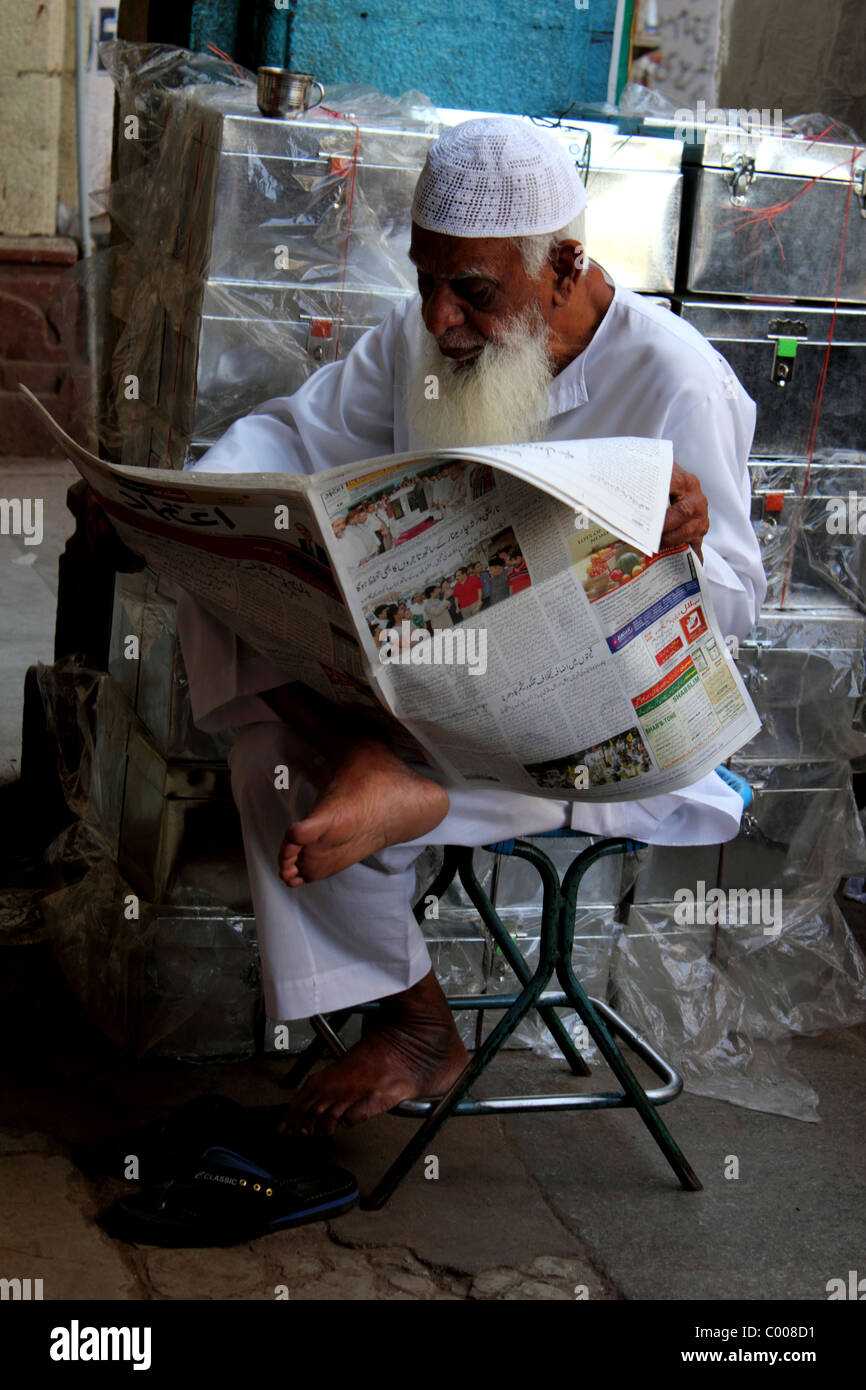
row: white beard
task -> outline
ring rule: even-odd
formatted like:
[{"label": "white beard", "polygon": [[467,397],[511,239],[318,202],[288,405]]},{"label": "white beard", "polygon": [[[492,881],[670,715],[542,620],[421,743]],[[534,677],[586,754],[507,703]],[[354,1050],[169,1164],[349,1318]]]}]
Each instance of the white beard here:
[{"label": "white beard", "polygon": [[[521,443],[544,439],[550,423],[549,388],[555,373],[548,346],[550,331],[537,305],[532,305],[502,329],[496,339],[490,339],[476,358],[462,366],[441,354],[434,337],[425,331],[421,361],[408,386],[406,407],[413,447],[438,448]],[[430,376],[438,381],[438,398],[428,399],[426,395]]]}]

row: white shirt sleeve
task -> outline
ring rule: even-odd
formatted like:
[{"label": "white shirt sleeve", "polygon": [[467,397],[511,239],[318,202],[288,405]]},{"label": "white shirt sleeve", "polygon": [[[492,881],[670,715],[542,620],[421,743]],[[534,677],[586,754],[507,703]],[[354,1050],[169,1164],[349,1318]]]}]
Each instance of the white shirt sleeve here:
[{"label": "white shirt sleeve", "polygon": [[739,386],[736,398],[727,398],[723,390],[712,392],[683,415],[675,406],[665,435],[672,440],[674,460],[685,470],[697,476],[708,502],[709,528],[702,547],[705,571],[722,634],[744,637],[756,623],[767,586],[758,542],[750,520],[751,490],[747,462],[754,429],[755,405]]}]

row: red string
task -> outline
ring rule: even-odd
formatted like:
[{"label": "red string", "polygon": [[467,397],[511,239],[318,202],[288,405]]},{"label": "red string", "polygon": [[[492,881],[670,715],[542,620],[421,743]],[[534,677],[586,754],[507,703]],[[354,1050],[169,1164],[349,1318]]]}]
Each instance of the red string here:
[{"label": "red string", "polygon": [[[733,236],[747,229],[754,229],[767,224],[775,237],[779,248],[781,260],[786,261],[782,242],[774,222],[775,218],[792,207],[794,203],[816,184],[820,182],[836,169],[841,168],[844,161],[839,162],[806,182],[803,187],[786,202],[781,202],[764,209],[739,214],[739,223],[733,228]],[[756,256],[755,277],[757,276],[757,258]],[[756,242],[753,238],[752,247],[756,247]],[[763,248],[758,248],[759,255]],[[738,216],[735,212],[734,219]]]},{"label": "red string", "polygon": [[[805,497],[810,477],[811,466],[816,446],[830,355],[834,336],[843,268],[844,254],[854,177],[854,167],[857,159],[864,151],[854,146],[852,150],[850,161],[850,180],[848,185],[833,307],[827,343],[811,412],[808,439],[808,455],[800,503]],[[795,520],[794,533],[779,605],[784,606],[793,561],[794,551],[800,528],[801,507],[800,512]]]},{"label": "red string", "polygon": [[239,77],[243,77],[244,73],[242,68],[236,64],[232,58],[212,43],[208,43],[207,49],[231,65],[235,72]]},{"label": "red string", "polygon": [[841,124],[839,121],[833,121],[830,125],[825,128],[825,130],[815,137],[809,142],[809,146],[820,141],[832,130]]},{"label": "red string", "polygon": [[348,271],[348,261],[353,209],[360,140],[360,127],[352,118],[332,109],[321,106],[320,109],[329,116],[349,122],[355,129],[354,149],[352,155],[352,166],[349,186],[346,233],[345,237],[342,272],[339,293],[335,347],[335,357],[339,356],[339,344],[343,313],[343,303]]}]

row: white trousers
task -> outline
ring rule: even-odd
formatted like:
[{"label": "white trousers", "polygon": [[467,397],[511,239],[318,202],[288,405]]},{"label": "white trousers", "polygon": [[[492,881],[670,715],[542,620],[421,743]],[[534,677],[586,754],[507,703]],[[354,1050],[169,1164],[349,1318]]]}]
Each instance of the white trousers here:
[{"label": "white trousers", "polygon": [[[414,862],[426,844],[479,845],[569,825],[571,808],[568,803],[498,790],[451,788],[438,773],[426,773],[447,787],[451,809],[440,824],[419,839],[389,848],[326,879],[290,890],[278,876],[278,855],[288,826],[308,813],[331,774],[328,764],[284,723],[275,721],[249,724],[239,731],[229,758],[233,794],[240,815],[262,964],[266,1010],[272,1020],[301,1019],[404,991],[430,970],[430,956],[410,908],[415,889]],[[608,806],[579,808],[588,833],[614,833],[658,843],[682,843],[679,817],[694,826],[694,805],[684,804],[664,818],[646,808],[651,800],[616,804],[615,827],[607,828]],[[739,817],[722,794],[718,813],[706,807],[704,830],[722,841],[736,834]],[[289,789],[277,788],[278,768],[289,768]],[[715,794],[711,784],[706,790],[711,803]],[[692,803],[698,788],[690,789]]]}]

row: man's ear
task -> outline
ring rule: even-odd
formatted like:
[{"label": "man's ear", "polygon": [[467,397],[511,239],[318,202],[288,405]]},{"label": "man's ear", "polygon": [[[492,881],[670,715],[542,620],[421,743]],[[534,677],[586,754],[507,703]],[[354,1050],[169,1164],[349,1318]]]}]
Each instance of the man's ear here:
[{"label": "man's ear", "polygon": [[555,279],[553,290],[554,302],[560,306],[568,303],[581,278],[584,250],[580,242],[572,239],[561,242],[556,246],[551,254],[550,263]]}]

